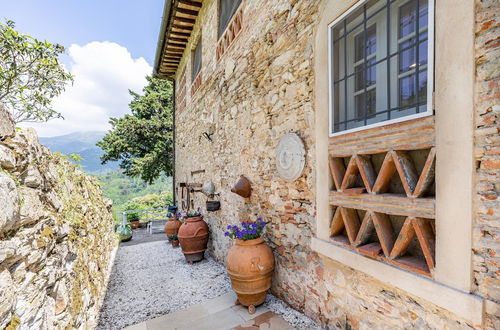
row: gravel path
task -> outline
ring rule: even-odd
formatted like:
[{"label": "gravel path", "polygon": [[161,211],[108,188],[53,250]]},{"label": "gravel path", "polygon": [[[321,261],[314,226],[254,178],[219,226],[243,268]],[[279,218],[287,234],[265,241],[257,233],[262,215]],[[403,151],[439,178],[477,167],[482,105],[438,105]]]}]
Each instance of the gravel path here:
[{"label": "gravel path", "polygon": [[[133,241],[122,243],[118,249],[106,295],[101,311],[98,329],[118,329],[166,314],[180,310],[194,304],[200,303],[224,294],[231,290],[230,281],[226,274],[224,266],[216,262],[206,254],[207,259],[192,265],[187,264],[180,248],[173,249],[162,234],[145,235],[142,230],[135,230]],[[314,322],[300,313],[290,308],[272,295],[268,295],[265,305],[274,312],[283,316],[283,318],[298,329],[311,329],[318,328]]]}]

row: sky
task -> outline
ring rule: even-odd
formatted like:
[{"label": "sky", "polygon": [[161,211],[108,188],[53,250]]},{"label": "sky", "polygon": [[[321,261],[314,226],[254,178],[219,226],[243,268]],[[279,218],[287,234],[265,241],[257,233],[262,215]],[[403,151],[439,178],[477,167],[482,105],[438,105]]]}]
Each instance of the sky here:
[{"label": "sky", "polygon": [[0,0],[0,21],[13,20],[18,31],[32,36],[38,39],[61,44],[66,47],[66,52],[61,58],[61,62],[74,76],[74,83],[67,86],[66,91],[53,101],[54,109],[62,113],[64,119],[55,119],[45,123],[26,123],[18,125],[24,127],[34,127],[40,136],[55,136],[84,131],[104,131],[110,129],[108,122],[110,117],[120,117],[129,112],[128,105],[131,99],[128,88],[140,93],[146,82],[145,75],[151,75],[163,10],[164,0]]}]

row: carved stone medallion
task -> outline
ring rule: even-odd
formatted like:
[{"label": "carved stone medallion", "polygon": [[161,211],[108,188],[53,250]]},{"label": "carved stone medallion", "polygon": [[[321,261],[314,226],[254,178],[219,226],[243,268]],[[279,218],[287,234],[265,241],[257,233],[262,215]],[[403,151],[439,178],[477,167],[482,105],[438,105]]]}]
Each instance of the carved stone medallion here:
[{"label": "carved stone medallion", "polygon": [[291,182],[299,178],[301,175],[305,165],[305,150],[304,145],[299,136],[293,133],[283,135],[280,140],[276,149],[276,164],[278,172],[281,178],[289,182]]}]

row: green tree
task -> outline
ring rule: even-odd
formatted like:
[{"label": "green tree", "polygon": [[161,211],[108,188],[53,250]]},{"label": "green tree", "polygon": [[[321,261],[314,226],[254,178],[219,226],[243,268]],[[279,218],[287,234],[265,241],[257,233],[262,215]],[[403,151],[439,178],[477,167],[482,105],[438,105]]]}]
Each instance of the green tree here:
[{"label": "green tree", "polygon": [[0,22],[0,100],[11,112],[16,122],[44,122],[54,118],[62,117],[60,113],[53,109],[51,103],[52,99],[63,92],[67,83],[73,79],[72,75],[65,70],[58,60],[58,56],[64,52],[64,47],[58,44],[52,44],[45,41],[40,41],[28,35],[22,34],[15,30],[15,25],[13,21],[8,21],[4,24]]},{"label": "green tree", "polygon": [[173,161],[173,129],[172,96],[172,84],[168,81],[146,76],[148,83],[144,88],[142,96],[130,90],[129,93],[134,97],[129,106],[132,112],[121,118],[110,118],[112,129],[97,145],[103,149],[104,155],[100,158],[103,164],[109,161],[119,161],[121,167],[126,175],[140,178],[151,184],[162,172],[168,175],[172,175]]}]

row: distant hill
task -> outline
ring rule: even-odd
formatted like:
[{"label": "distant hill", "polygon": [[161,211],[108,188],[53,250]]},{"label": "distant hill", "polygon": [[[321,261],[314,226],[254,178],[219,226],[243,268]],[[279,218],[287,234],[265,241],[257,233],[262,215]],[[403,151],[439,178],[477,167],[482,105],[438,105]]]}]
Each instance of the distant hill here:
[{"label": "distant hill", "polygon": [[101,173],[110,170],[114,170],[119,169],[118,162],[111,162],[101,166],[100,158],[103,152],[96,144],[99,140],[101,140],[107,132],[93,131],[87,132],[77,132],[65,135],[53,137],[40,137],[40,143],[46,146],[53,152],[60,152],[66,155],[73,153],[79,154],[84,159],[80,162],[78,162],[87,173]]}]

